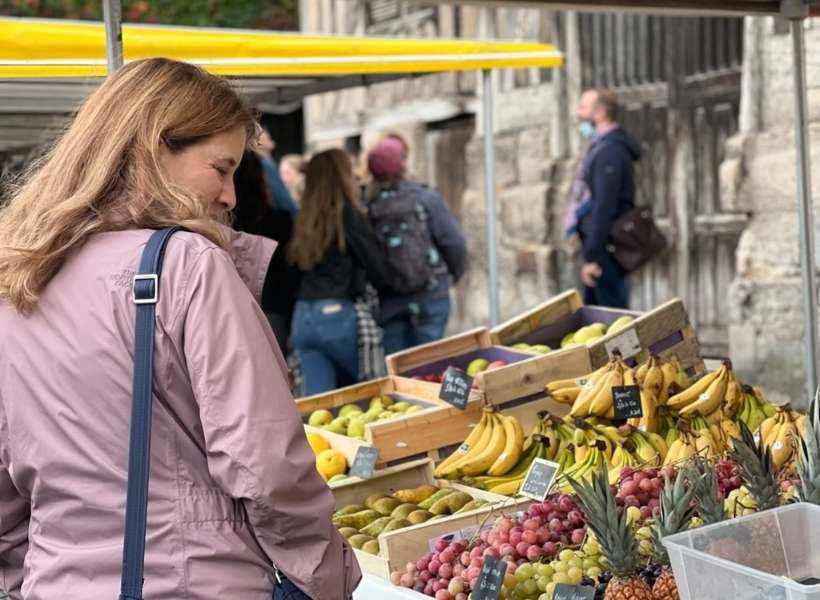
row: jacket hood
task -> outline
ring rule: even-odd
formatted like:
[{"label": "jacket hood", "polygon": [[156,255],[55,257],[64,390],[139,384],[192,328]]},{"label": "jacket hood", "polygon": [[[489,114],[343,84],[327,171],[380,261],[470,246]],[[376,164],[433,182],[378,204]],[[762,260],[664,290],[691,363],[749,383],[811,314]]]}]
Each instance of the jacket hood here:
[{"label": "jacket hood", "polygon": [[620,144],[627,152],[634,162],[641,159],[641,147],[639,142],[620,126],[600,138],[599,143],[606,144]]}]

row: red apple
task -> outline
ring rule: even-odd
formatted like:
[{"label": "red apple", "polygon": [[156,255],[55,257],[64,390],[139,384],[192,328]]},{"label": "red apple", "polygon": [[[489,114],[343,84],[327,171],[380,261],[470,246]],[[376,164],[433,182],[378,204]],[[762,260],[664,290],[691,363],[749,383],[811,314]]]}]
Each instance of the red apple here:
[{"label": "red apple", "polygon": [[490,362],[485,369],[485,371],[487,371],[503,367],[508,365],[509,363],[507,361],[501,360],[495,360],[497,361]]}]

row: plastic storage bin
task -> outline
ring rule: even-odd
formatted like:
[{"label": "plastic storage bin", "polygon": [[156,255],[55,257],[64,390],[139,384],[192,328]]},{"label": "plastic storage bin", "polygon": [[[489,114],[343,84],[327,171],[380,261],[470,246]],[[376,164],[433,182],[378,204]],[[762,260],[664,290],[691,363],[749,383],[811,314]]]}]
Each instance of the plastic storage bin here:
[{"label": "plastic storage bin", "polygon": [[820,506],[810,504],[798,503],[665,537],[662,542],[668,551],[679,591],[681,600],[820,600]]}]

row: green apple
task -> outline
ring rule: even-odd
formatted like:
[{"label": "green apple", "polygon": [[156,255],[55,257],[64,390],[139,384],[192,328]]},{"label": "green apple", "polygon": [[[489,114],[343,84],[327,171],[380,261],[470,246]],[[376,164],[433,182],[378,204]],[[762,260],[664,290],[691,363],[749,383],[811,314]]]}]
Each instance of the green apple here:
[{"label": "green apple", "polygon": [[364,411],[356,404],[351,403],[343,406],[339,411],[338,416],[343,417],[350,417],[357,413],[361,413]]},{"label": "green apple", "polygon": [[470,362],[465,372],[472,377],[478,373],[484,370],[488,366],[490,361],[484,358],[476,358]]},{"label": "green apple", "polygon": [[581,328],[575,333],[574,338],[574,342],[581,344],[585,344],[591,339],[600,336],[600,332],[597,327],[589,325]]},{"label": "green apple", "polygon": [[322,427],[332,422],[334,418],[331,412],[327,410],[321,409],[312,412],[309,417],[308,424],[315,427]]},{"label": "green apple", "polygon": [[635,319],[631,316],[625,315],[620,317],[610,325],[606,332],[608,334],[615,333],[623,329]]},{"label": "green apple", "polygon": [[607,326],[603,323],[599,322],[594,322],[596,323],[593,323],[588,326],[589,328],[594,330],[601,335],[605,334],[607,330]]}]

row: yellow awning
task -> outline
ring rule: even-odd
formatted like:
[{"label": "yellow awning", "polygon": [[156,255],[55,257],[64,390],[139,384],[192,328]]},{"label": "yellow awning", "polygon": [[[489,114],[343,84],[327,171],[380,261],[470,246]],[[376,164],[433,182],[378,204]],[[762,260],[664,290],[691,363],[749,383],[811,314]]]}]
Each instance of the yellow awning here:
[{"label": "yellow awning", "polygon": [[[164,56],[197,64],[216,74],[234,76],[335,76],[373,74],[404,74],[504,68],[555,67],[562,65],[563,55],[552,45],[534,43],[489,41],[316,36],[276,32],[123,24],[124,57],[126,61],[149,57]],[[0,18],[0,78],[102,77],[106,75],[104,27],[103,23],[14,18]]]}]

